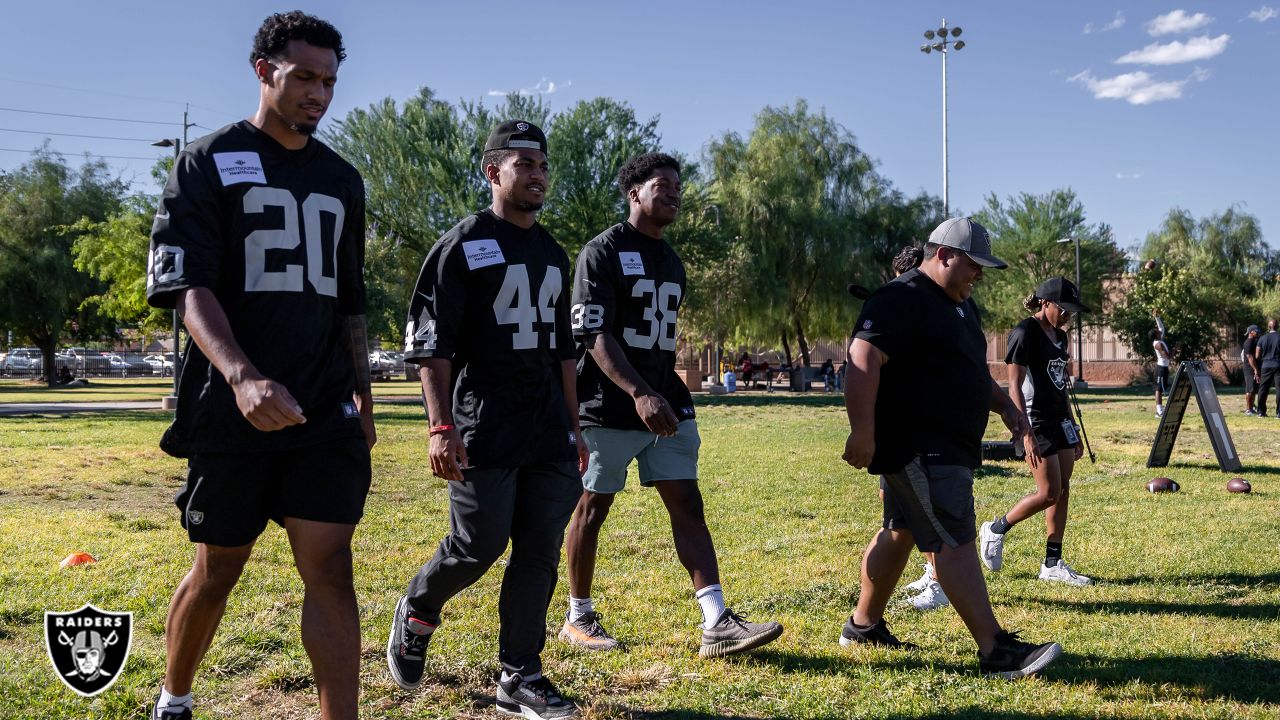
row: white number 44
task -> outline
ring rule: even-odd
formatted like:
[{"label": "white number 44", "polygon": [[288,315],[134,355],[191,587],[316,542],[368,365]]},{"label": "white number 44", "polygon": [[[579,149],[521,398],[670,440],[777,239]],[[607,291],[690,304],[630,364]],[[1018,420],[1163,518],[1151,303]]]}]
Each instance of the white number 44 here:
[{"label": "white number 44", "polygon": [[506,275],[493,304],[496,321],[499,325],[510,324],[517,326],[513,336],[513,349],[517,350],[537,348],[539,335],[533,324],[538,321],[549,325],[549,348],[556,349],[555,316],[555,304],[562,290],[562,278],[560,268],[548,265],[538,294],[536,306],[531,301],[529,274],[524,264],[507,265]]}]

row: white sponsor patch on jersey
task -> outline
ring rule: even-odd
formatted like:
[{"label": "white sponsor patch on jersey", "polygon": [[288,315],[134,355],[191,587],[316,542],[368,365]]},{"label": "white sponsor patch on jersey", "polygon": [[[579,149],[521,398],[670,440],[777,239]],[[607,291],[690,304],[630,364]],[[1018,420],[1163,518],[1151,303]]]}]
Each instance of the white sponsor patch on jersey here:
[{"label": "white sponsor patch on jersey", "polygon": [[618,255],[624,276],[637,275],[645,275],[644,265],[640,253],[636,252],[619,252]]},{"label": "white sponsor patch on jersey", "polygon": [[505,259],[496,239],[480,239],[462,242],[462,248],[470,270],[474,270],[480,268],[497,264],[505,263]]},{"label": "white sponsor patch on jersey", "polygon": [[213,158],[218,168],[220,178],[224,187],[240,183],[267,184],[259,153],[251,151],[237,152],[214,153]]}]

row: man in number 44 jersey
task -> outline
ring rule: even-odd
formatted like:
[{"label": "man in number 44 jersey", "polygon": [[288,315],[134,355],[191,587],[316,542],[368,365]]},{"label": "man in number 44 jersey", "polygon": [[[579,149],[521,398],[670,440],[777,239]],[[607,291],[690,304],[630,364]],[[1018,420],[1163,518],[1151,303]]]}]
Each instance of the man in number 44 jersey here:
[{"label": "man in number 44 jersey", "polygon": [[166,666],[162,693],[151,714],[155,720],[191,718],[194,671],[208,648],[255,541],[271,520],[285,527],[305,590],[301,613],[302,641],[311,659],[323,719],[358,717],[359,620],[352,580],[351,538],[363,508],[370,481],[370,449],[375,442],[364,313],[364,188],[358,172],[312,136],[331,99],[338,68],[345,55],[340,33],[324,21],[294,11],[267,18],[255,37],[251,60],[260,88],[260,106],[253,116],[194,142],[177,158],[154,221],[148,265],[148,300],[153,306],[179,309],[190,332],[174,421],[160,443],[169,454],[189,459],[190,475],[175,500],[196,550],[194,564],[171,600],[166,626]]},{"label": "man in number 44 jersey", "polygon": [[619,185],[629,205],[629,219],[608,229],[583,247],[576,265],[572,317],[574,336],[579,340],[578,389],[583,439],[590,456],[567,544],[571,605],[559,638],[587,649],[608,650],[619,645],[602,627],[591,597],[599,533],[617,493],[623,489],[629,463],[638,460],[641,485],[656,487],[669,513],[678,557],[690,574],[703,615],[701,657],[717,657],[758,647],[778,637],[783,629],[777,622],[751,623],[725,607],[712,540],[705,521],[702,498],[696,481],[699,438],[691,396],[674,371],[677,313],[685,293],[686,277],[681,259],[663,239],[664,229],[676,220],[681,202],[680,164],[670,156],[654,153],[631,158],[619,171]]},{"label": "man in number 44 jersey", "polygon": [[406,360],[423,366],[423,392],[430,423],[429,457],[433,474],[449,481],[450,529],[431,560],[419,570],[395,609],[386,652],[391,675],[402,688],[415,689],[423,678],[426,648],[449,599],[478,580],[511,544],[499,599],[501,676],[495,693],[499,711],[531,718],[573,717],[577,711],[542,674],[541,651],[545,643],[546,613],[556,579],[563,534],[580,490],[580,471],[586,464],[577,442],[578,420],[572,338],[569,327],[569,265],[566,253],[536,221],[548,184],[547,141],[540,128],[523,121],[509,121],[496,128],[486,142],[482,165],[492,189],[493,205],[463,220],[439,239],[426,257],[412,297],[406,332]]}]

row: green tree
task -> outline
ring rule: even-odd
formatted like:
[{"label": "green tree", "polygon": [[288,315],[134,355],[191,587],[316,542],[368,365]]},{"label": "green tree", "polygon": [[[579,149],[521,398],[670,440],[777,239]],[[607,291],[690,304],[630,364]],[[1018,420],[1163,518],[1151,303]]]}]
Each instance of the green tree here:
[{"label": "green tree", "polygon": [[86,297],[82,307],[95,308],[103,315],[113,320],[116,326],[135,325],[148,336],[169,329],[172,317],[171,312],[150,307],[146,301],[147,267],[146,261],[157,199],[154,195],[136,194],[125,198],[119,210],[100,222],[84,217],[70,227],[77,233],[72,249],[76,269],[91,275],[105,285],[104,290]]},{"label": "green tree", "polygon": [[1197,220],[1188,212],[1177,207],[1170,211],[1158,229],[1148,234],[1140,253],[1144,259],[1155,260],[1155,268],[1138,272],[1133,292],[1126,293],[1113,314],[1112,325],[1129,343],[1135,352],[1145,357],[1152,357],[1147,333],[1153,325],[1151,311],[1161,311],[1176,357],[1183,359],[1230,358],[1246,327],[1270,315],[1275,307],[1274,260],[1262,239],[1260,227],[1255,217],[1234,208]]},{"label": "green tree", "polygon": [[77,171],[69,167],[63,158],[45,147],[36,150],[32,159],[0,180],[0,326],[12,327],[19,336],[39,347],[44,355],[44,375],[49,385],[55,381],[55,352],[62,334],[77,316],[76,312],[85,298],[97,290],[91,277],[74,266],[71,249],[81,231],[74,227],[78,220],[102,221],[117,209],[125,188],[122,181],[110,177],[105,162],[87,160]]},{"label": "green tree", "polygon": [[975,297],[983,309],[985,326],[994,329],[1010,329],[1028,315],[1022,301],[1043,281],[1056,275],[1075,281],[1075,242],[1058,242],[1065,238],[1078,238],[1080,243],[1081,297],[1095,312],[1083,317],[1085,324],[1099,324],[1105,321],[1103,313],[1103,279],[1124,273],[1126,262],[1123,252],[1115,245],[1110,227],[1104,223],[1088,224],[1083,205],[1069,187],[1040,195],[1021,193],[1002,202],[993,194],[987,198],[985,207],[972,216],[991,232],[994,254],[1009,263],[1008,269],[987,271]]},{"label": "green tree", "polygon": [[728,228],[740,239],[747,257],[745,276],[751,288],[750,311],[739,316],[735,334],[744,341],[780,341],[790,362],[790,337],[796,340],[804,364],[809,362],[808,337],[843,336],[847,331],[845,284],[860,271],[865,248],[858,220],[880,201],[888,187],[875,172],[872,160],[858,147],[852,135],[823,112],[812,113],[802,100],[793,107],[767,108],[757,115],[754,129],[748,139],[731,132],[710,143],[707,162],[714,176],[711,195],[723,210]]}]

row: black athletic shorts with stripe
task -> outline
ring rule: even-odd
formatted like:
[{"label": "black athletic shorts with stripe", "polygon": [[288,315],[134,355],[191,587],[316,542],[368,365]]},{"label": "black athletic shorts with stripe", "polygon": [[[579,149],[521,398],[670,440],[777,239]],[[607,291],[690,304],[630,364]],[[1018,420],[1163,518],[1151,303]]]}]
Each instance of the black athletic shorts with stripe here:
[{"label": "black athletic shorts with stripe", "polygon": [[885,489],[883,504],[883,528],[910,531],[917,547],[923,552],[938,552],[944,544],[954,548],[973,541],[976,535],[972,472],[970,468],[959,465],[924,465],[917,456],[900,471],[882,476]]},{"label": "black athletic shorts with stripe", "polygon": [[181,514],[181,521],[192,542],[229,547],[242,546],[255,540],[272,520],[283,527],[285,517],[342,524],[355,524],[361,519],[371,480],[370,453],[364,438],[351,438],[318,445],[273,452],[224,454],[220,453],[197,454],[190,458],[188,479],[173,499]]}]

